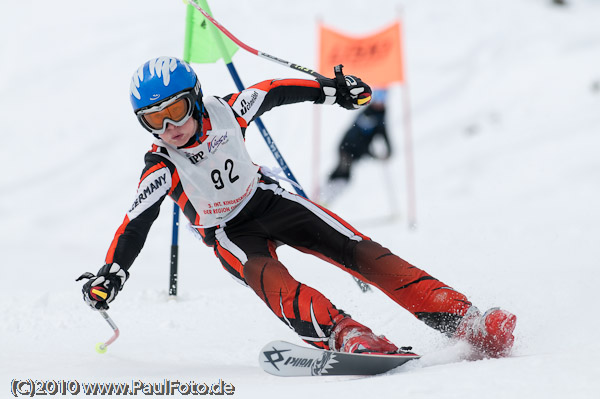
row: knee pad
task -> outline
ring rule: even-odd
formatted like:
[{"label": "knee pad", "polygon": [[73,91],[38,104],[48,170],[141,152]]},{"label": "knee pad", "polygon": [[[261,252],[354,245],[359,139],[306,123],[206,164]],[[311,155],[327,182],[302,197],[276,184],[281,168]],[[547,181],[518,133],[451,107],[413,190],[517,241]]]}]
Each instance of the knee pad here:
[{"label": "knee pad", "polygon": [[252,257],[244,265],[243,271],[245,280],[251,288],[262,296],[261,291],[267,291],[264,293],[287,291],[299,284],[289,273],[287,269],[277,260],[270,257]]}]

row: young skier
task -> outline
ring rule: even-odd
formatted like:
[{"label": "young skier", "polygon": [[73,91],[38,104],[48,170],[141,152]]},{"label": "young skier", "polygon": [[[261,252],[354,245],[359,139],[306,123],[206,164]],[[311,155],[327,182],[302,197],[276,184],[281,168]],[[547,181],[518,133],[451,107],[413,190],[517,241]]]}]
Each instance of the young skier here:
[{"label": "young skier", "polygon": [[133,74],[129,95],[139,123],[157,139],[147,153],[136,196],[110,246],[103,266],[95,276],[87,272],[79,278],[89,278],[82,288],[84,300],[94,309],[107,309],[129,277],[129,269],[143,246],[151,225],[158,215],[160,206],[167,194],[175,201],[206,244],[212,248],[224,268],[242,283],[252,289],[276,316],[308,343],[317,347],[345,352],[390,353],[398,351],[398,347],[337,308],[320,292],[295,280],[276,256],[276,245],[284,244],[325,259],[356,277],[377,287],[423,322],[449,336],[469,342],[484,356],[507,356],[512,346],[516,316],[495,307],[482,314],[464,295],[398,257],[387,249],[360,233],[334,214],[306,199],[285,190],[249,158],[244,142],[247,125],[273,107],[305,101],[321,104],[337,104],[347,109],[357,109],[368,104],[371,94],[369,86],[354,76],[344,76],[339,68],[334,79],[279,79],[263,81],[241,92],[221,97],[203,96],[199,80],[190,65],[176,58],[160,57],[146,62]]}]

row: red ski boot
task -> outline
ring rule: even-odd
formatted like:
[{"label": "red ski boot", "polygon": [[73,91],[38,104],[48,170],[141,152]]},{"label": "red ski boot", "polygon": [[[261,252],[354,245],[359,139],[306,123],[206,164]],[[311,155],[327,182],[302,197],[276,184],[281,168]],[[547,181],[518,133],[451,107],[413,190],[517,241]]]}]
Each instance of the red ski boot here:
[{"label": "red ski boot", "polygon": [[488,310],[482,315],[478,309],[473,306],[469,310],[460,323],[454,335],[455,338],[467,341],[485,357],[491,357],[495,358],[508,356],[512,348],[514,340],[513,332],[516,324],[516,316],[506,311],[499,308],[492,308]]},{"label": "red ski boot", "polygon": [[330,345],[330,349],[341,352],[356,353],[368,353],[387,354],[398,353],[400,349],[383,336],[377,336],[367,327],[357,322],[350,317],[346,317],[339,322],[334,328],[329,340]]}]

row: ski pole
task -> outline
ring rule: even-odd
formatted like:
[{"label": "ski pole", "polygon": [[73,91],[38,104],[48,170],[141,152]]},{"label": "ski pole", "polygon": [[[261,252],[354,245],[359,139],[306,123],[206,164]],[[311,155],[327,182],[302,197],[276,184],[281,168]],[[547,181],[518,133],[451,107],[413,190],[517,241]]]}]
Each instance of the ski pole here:
[{"label": "ski pole", "polygon": [[214,26],[222,32],[240,47],[249,52],[260,57],[301,72],[309,74],[317,78],[325,78],[324,76],[311,69],[290,62],[255,49],[242,42],[230,32],[211,16],[202,8],[192,0],[188,0],[186,1],[204,15],[203,16],[209,20]]},{"label": "ski pole", "polygon": [[[293,183],[292,185],[297,194],[305,198],[308,198],[303,189],[293,174],[277,147],[266,128],[260,117],[255,119],[256,125],[267,145],[284,173]],[[238,90],[242,92],[245,88],[231,58],[228,54],[223,40],[221,36],[215,32],[214,33],[213,38],[217,44],[228,70]],[[202,6],[198,5],[199,9],[203,15],[212,18],[210,14],[210,9],[206,1],[200,0]]]},{"label": "ski pole", "polygon": [[102,316],[107,322],[113,330],[114,332],[113,336],[104,343],[101,342],[96,345],[96,351],[101,354],[106,353],[108,345],[112,344],[119,336],[119,330],[114,322],[107,313],[107,312],[103,310],[99,310],[99,312]]}]

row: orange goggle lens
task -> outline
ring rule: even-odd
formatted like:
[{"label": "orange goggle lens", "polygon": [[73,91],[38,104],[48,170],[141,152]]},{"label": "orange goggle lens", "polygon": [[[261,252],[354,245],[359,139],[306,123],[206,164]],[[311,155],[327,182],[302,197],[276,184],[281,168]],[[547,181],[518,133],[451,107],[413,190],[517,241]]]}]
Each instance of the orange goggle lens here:
[{"label": "orange goggle lens", "polygon": [[190,107],[189,102],[186,98],[180,98],[180,99],[167,106],[167,107],[159,111],[143,114],[142,117],[150,128],[158,130],[162,129],[164,120],[167,119],[175,122],[179,122],[184,119],[187,115]]}]

